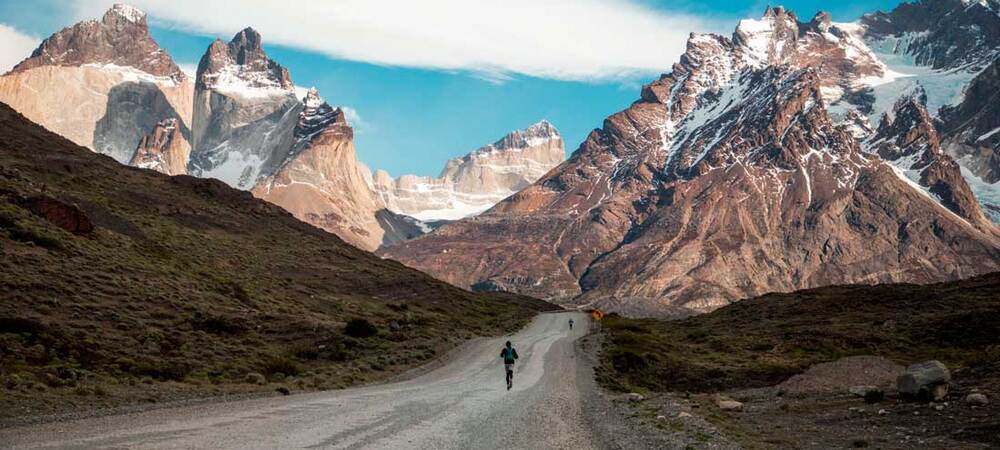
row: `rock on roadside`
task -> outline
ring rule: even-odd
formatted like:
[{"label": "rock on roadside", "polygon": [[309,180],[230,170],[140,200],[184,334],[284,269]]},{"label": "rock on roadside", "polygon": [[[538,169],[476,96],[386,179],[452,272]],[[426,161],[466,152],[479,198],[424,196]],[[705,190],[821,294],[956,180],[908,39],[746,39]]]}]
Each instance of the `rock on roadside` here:
[{"label": "rock on roadside", "polygon": [[935,401],[943,399],[948,394],[948,385],[951,379],[950,372],[944,364],[936,360],[932,360],[910,365],[897,379],[897,386],[900,396],[925,401]]}]

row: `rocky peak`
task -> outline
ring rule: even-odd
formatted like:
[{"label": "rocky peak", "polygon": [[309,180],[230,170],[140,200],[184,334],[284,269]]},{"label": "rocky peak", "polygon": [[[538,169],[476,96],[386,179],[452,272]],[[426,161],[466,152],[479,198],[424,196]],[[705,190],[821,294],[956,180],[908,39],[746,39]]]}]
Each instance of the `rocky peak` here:
[{"label": "rocky peak", "polygon": [[795,14],[780,7],[768,7],[760,20],[747,19],[741,20],[734,34],[733,40],[740,48],[743,61],[749,66],[760,67],[780,62],[795,50],[799,32],[797,19]]},{"label": "rocky peak", "polygon": [[780,7],[767,9],[760,20],[747,19],[740,22],[730,39],[719,35],[691,33],[685,51],[671,73],[643,87],[641,101],[667,104],[669,121],[663,129],[665,139],[669,139],[676,125],[702,102],[711,101],[720,89],[733,82],[746,70],[758,70],[770,66],[788,66],[794,69],[811,68],[815,70],[824,93],[825,100],[829,103],[855,88],[856,84],[865,77],[882,76],[886,68],[860,38],[846,25],[833,23],[828,13],[818,12],[809,23],[798,22],[795,14]]},{"label": "rocky peak", "polygon": [[31,56],[14,67],[13,72],[24,71],[43,66],[71,66],[94,65],[131,67],[155,76],[168,77],[178,82],[185,78],[183,73],[170,57],[153,39],[149,33],[145,13],[134,7],[122,4],[115,4],[104,15],[100,21],[94,20],[85,21],[63,29],[44,40]]},{"label": "rocky peak", "polygon": [[807,28],[821,32],[825,32],[831,29],[832,23],[832,17],[830,13],[825,11],[819,11],[807,25]]},{"label": "rocky peak", "polygon": [[539,145],[545,142],[556,139],[562,139],[555,127],[545,119],[523,130],[519,130],[513,131],[491,145],[482,148],[476,152],[487,152],[497,150],[519,149]]},{"label": "rocky peak", "polygon": [[145,13],[134,6],[117,3],[112,6],[102,17],[102,23],[108,26],[119,28],[131,24],[136,24],[142,26],[147,26]]},{"label": "rocky peak", "polygon": [[918,185],[938,203],[976,227],[986,231],[991,229],[971,189],[962,176],[960,167],[952,157],[943,152],[934,121],[919,98],[909,97],[897,102],[892,115],[884,115],[877,131],[865,144],[869,152],[876,153],[894,168],[898,176],[912,184]]},{"label": "rocky peak", "polygon": [[291,91],[294,87],[288,70],[268,57],[262,46],[262,36],[255,30],[249,27],[236,34],[228,44],[218,39],[211,44],[199,63],[197,74],[197,88],[248,94],[270,90],[277,91]]},{"label": "rocky peak", "polygon": [[316,88],[311,88],[303,100],[304,107],[299,116],[299,121],[295,129],[294,134],[297,141],[308,141],[318,134],[328,130],[340,133],[350,133],[351,129],[341,108],[334,108],[324,101]]},{"label": "rocky peak", "polygon": [[896,160],[901,157],[910,156],[926,151],[933,153],[940,153],[940,141],[932,119],[924,106],[917,98],[910,97],[899,100],[896,105],[891,115],[884,115],[872,140],[875,144],[881,157],[888,160]]}]

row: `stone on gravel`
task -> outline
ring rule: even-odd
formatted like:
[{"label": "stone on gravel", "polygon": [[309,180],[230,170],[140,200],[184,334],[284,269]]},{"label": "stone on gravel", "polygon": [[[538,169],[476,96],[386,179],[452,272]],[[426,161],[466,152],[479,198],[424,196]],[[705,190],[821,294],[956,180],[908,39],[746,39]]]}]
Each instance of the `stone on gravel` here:
[{"label": "stone on gravel", "polygon": [[717,400],[717,405],[721,410],[726,411],[741,411],[743,408],[743,403],[734,400],[724,399]]},{"label": "stone on gravel", "polygon": [[950,373],[946,366],[938,361],[932,360],[910,365],[897,379],[897,388],[901,397],[915,399],[924,401],[941,400],[947,395],[948,387],[951,377]]},{"label": "stone on gravel", "polygon": [[835,361],[814,365],[804,372],[793,376],[778,385],[778,391],[787,394],[793,395],[820,392],[843,392],[857,386],[867,386],[887,388],[892,386],[903,367],[881,357],[871,356],[866,355],[841,358]]},{"label": "stone on gravel", "polygon": [[685,418],[692,417],[692,415],[690,413],[682,411],[677,414],[677,418]]},{"label": "stone on gravel", "polygon": [[985,406],[989,403],[988,399],[984,394],[978,393],[971,393],[965,397],[965,402],[973,405],[980,406]]},{"label": "stone on gravel", "polygon": [[629,393],[627,398],[629,402],[640,402],[646,399],[645,398],[644,396],[638,393],[634,393]]}]

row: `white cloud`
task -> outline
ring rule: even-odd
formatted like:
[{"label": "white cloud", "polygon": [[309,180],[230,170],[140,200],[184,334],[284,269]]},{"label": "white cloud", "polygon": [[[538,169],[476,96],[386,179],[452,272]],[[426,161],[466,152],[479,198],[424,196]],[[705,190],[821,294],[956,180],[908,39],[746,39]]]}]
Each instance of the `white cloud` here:
[{"label": "white cloud", "polygon": [[40,39],[22,33],[13,27],[0,23],[0,51],[0,73],[5,73],[18,63],[28,57],[32,52],[40,43]]},{"label": "white cloud", "polygon": [[362,118],[358,112],[354,108],[346,106],[339,106],[343,111],[348,122],[351,126],[356,134],[361,134],[372,131],[375,127],[373,125]]},{"label": "white cloud", "polygon": [[178,63],[178,66],[182,72],[190,78],[193,79],[196,77],[197,67],[197,63]]},{"label": "white cloud", "polygon": [[[655,74],[668,70],[684,49],[688,32],[714,29],[713,21],[689,15],[664,13],[630,0],[515,0],[493,1],[459,0],[349,0],[327,1],[303,0],[131,0],[156,20],[190,31],[228,37],[248,25],[263,33],[265,42],[323,53],[332,57],[395,66],[474,71],[489,80],[502,81],[506,74],[524,74],[549,78],[582,80],[617,79],[627,76]],[[74,0],[79,18],[99,17],[112,0]]]}]

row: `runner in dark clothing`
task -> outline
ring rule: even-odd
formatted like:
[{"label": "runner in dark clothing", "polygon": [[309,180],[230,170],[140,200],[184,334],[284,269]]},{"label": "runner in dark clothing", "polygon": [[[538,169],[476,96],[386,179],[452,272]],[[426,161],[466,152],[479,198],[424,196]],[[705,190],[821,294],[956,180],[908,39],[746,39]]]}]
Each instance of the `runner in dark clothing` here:
[{"label": "runner in dark clothing", "polygon": [[506,377],[507,388],[509,391],[512,387],[513,371],[513,366],[517,358],[518,360],[518,355],[516,351],[512,346],[511,342],[507,341],[505,346],[502,350],[500,355],[504,362]]}]

